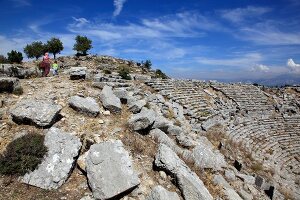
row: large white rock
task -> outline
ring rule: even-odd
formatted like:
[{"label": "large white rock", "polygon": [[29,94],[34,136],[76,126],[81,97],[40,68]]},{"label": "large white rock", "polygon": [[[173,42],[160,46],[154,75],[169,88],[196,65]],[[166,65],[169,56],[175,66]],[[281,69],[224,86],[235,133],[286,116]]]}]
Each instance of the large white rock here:
[{"label": "large white rock", "polygon": [[218,151],[213,149],[213,145],[210,143],[206,137],[201,137],[197,140],[198,144],[192,151],[192,156],[194,157],[195,163],[196,166],[203,169],[208,168],[212,169],[219,170],[223,167],[226,167],[227,165],[223,155]]},{"label": "large white rock", "polygon": [[121,106],[121,102],[119,98],[114,94],[112,88],[109,86],[105,85],[101,92],[100,97],[101,100],[104,107],[105,108],[109,110],[113,113],[120,113],[122,108]]},{"label": "large white rock", "polygon": [[180,200],[179,196],[174,192],[170,192],[163,187],[159,185],[160,186],[153,187],[155,188],[151,191],[150,195],[145,199],[148,200]]},{"label": "large white rock", "polygon": [[77,96],[72,96],[69,101],[69,105],[74,109],[80,112],[81,113],[88,114],[86,115],[95,117],[100,113],[100,109],[98,104],[97,104],[96,100],[90,97],[85,98]]},{"label": "large white rock", "polygon": [[54,123],[57,118],[59,113],[62,108],[60,105],[54,104],[53,102],[42,100],[28,99],[26,100],[22,100],[16,104],[14,108],[10,110],[10,113],[13,119],[16,123],[24,123],[28,124],[28,123],[36,125],[40,127],[45,127],[50,126]]},{"label": "large white rock", "polygon": [[152,125],[153,125],[155,118],[155,113],[152,109],[148,109],[144,107],[145,108],[142,108],[141,112],[137,114],[133,114],[128,121],[129,126],[135,130],[143,130],[148,128]]},{"label": "large white rock", "polygon": [[155,164],[158,168],[162,168],[176,177],[177,184],[183,195],[184,199],[191,200],[212,200],[213,198],[203,183],[195,173],[191,171],[189,167],[178,157],[176,153],[167,146],[163,144],[160,144],[157,153],[155,157]]},{"label": "large white rock", "polygon": [[70,174],[71,170],[74,165],[76,156],[77,157],[82,144],[81,145],[80,139],[73,135],[64,132],[59,129],[53,127],[46,133],[44,142],[46,147],[48,148],[48,152],[46,157],[38,167],[37,169],[24,175],[21,182],[31,185],[45,189],[56,189],[65,183]]},{"label": "large white rock", "polygon": [[86,161],[86,166],[88,181],[93,193],[93,196],[97,199],[108,199],[113,198],[139,185],[140,182],[137,174],[133,168],[131,159],[128,153],[124,148],[122,143],[119,139],[115,141],[109,141],[97,144],[92,145],[87,156]]}]

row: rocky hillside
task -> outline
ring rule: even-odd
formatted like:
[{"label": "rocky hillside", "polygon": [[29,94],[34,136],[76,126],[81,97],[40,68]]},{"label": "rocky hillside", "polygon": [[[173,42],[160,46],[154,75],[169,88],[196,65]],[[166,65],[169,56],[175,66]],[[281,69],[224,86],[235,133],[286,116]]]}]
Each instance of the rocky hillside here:
[{"label": "rocky hillside", "polygon": [[[22,66],[8,65],[0,65],[0,149],[4,153],[8,144],[20,137],[29,133],[45,135],[44,143],[48,150],[38,167],[22,176],[0,176],[0,199],[144,199],[150,200],[171,199],[296,199],[300,197],[299,191],[300,119],[299,88],[287,88],[279,90],[260,88],[250,85],[209,83],[188,80],[154,79],[155,73],[142,68],[135,62],[109,57],[88,56],[79,58],[69,57],[59,57],[59,76],[41,77],[35,62],[26,63]],[[128,67],[133,80],[124,80],[118,74],[120,67]]]}]

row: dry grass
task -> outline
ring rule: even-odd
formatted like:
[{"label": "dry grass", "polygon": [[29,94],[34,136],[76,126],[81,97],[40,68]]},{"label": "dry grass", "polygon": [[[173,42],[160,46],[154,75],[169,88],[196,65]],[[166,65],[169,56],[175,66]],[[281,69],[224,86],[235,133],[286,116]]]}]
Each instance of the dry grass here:
[{"label": "dry grass", "polygon": [[125,146],[129,147],[130,150],[134,156],[139,155],[154,157],[157,151],[157,145],[150,137],[141,135],[139,133],[133,132],[128,129],[123,132],[123,133],[120,137],[121,140]]},{"label": "dry grass", "polygon": [[169,112],[167,112],[165,117],[171,120],[174,118],[175,118],[175,114],[173,110],[169,108],[168,111]]},{"label": "dry grass", "polygon": [[263,171],[263,167],[262,163],[256,162],[251,165],[251,170],[256,173],[261,172],[259,171]]},{"label": "dry grass", "polygon": [[278,189],[281,194],[283,195],[285,200],[294,200],[295,199],[292,194],[292,192],[289,188],[285,187],[279,187]]}]

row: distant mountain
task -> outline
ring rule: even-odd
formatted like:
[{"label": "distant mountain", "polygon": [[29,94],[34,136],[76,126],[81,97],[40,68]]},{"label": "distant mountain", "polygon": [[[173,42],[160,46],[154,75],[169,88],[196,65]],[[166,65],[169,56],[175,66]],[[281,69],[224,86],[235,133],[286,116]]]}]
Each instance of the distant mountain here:
[{"label": "distant mountain", "polygon": [[269,79],[265,79],[257,80],[254,82],[262,85],[273,86],[296,85],[299,85],[300,83],[300,75],[292,74],[285,74]]},{"label": "distant mountain", "polygon": [[231,83],[239,82],[246,83],[256,83],[261,85],[270,86],[275,86],[294,85],[300,85],[300,74],[284,74],[272,78],[266,79],[238,79],[232,80],[218,79],[216,80],[220,82]]}]

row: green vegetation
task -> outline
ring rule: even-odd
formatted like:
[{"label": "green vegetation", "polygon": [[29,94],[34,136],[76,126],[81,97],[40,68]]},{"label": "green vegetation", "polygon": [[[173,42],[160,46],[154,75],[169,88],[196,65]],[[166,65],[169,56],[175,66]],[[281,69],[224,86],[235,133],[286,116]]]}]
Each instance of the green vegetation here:
[{"label": "green vegetation", "polygon": [[47,42],[46,47],[47,45],[47,50],[54,55],[54,59],[56,59],[56,54],[60,53],[63,49],[64,49],[63,44],[58,38],[54,38],[54,37],[52,38],[48,41]]},{"label": "green vegetation", "polygon": [[27,134],[12,141],[7,147],[4,153],[0,157],[0,174],[7,175],[23,175],[30,171],[32,171],[41,163],[44,156],[47,152],[47,148],[44,145],[44,136],[36,134]]},{"label": "green vegetation", "polygon": [[146,70],[150,70],[152,65],[151,61],[150,60],[146,60],[144,63],[142,60],[142,64],[143,68],[148,69]]},{"label": "green vegetation", "polygon": [[11,63],[16,63],[20,64],[22,62],[23,58],[23,56],[21,52],[18,52],[14,50],[10,51],[12,52],[7,53],[8,57],[8,61]]},{"label": "green vegetation", "polygon": [[127,80],[131,80],[131,77],[129,73],[130,73],[130,71],[129,67],[125,66],[120,66],[119,69],[118,74],[119,72],[119,76],[123,77],[121,78]]},{"label": "green vegetation", "polygon": [[7,58],[3,55],[0,55],[0,63],[5,64],[3,63],[8,63],[9,62]]},{"label": "green vegetation", "polygon": [[168,79],[169,77],[159,69],[158,68],[155,72],[156,79],[157,78]]},{"label": "green vegetation", "polygon": [[73,50],[77,51],[77,56],[83,55],[87,55],[87,51],[91,49],[92,47],[92,41],[85,36],[83,36],[77,35],[75,39],[76,41],[76,43],[74,45]]},{"label": "green vegetation", "polygon": [[37,61],[47,50],[47,46],[40,41],[36,41],[30,44],[27,44],[24,49],[24,51],[28,58],[35,58]]},{"label": "green vegetation", "polygon": [[111,70],[107,69],[105,69],[103,70],[104,74],[112,74]]}]

